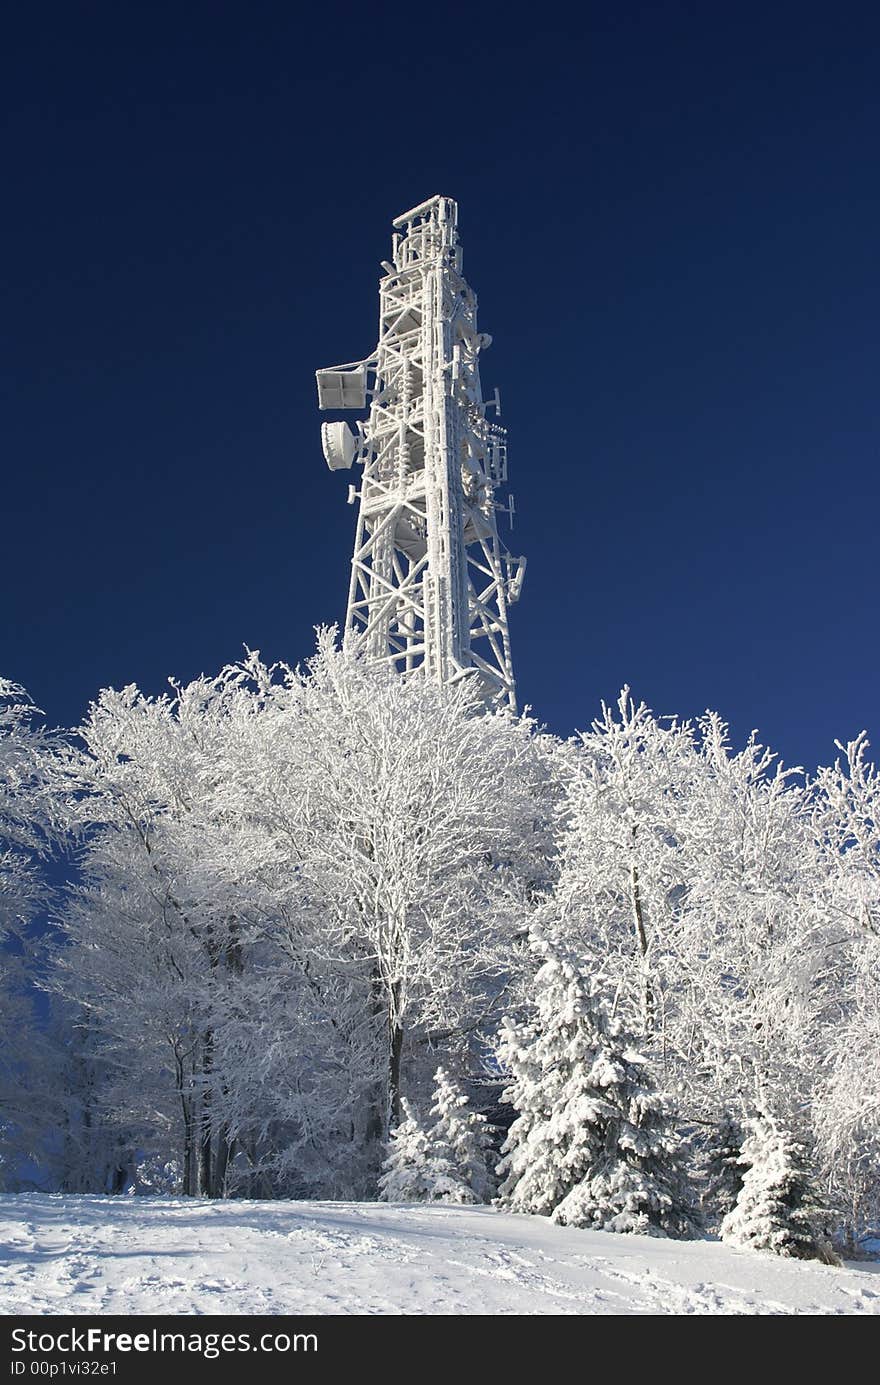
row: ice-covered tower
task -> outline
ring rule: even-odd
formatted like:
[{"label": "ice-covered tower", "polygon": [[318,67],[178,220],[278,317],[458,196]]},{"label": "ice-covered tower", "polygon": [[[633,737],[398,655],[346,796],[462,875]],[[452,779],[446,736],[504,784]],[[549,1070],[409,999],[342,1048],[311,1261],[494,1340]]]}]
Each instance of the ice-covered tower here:
[{"label": "ice-covered tower", "polygon": [[392,261],[382,263],[378,346],[369,359],[317,371],[319,408],[326,411],[370,409],[353,430],[343,420],[322,424],[323,453],[331,470],[363,465],[362,485],[349,487],[349,503],[360,502],[344,637],[348,645],[363,648],[369,660],[389,663],[402,672],[424,665],[429,675],[445,683],[467,676],[480,678],[486,699],[516,705],[507,610],[519,595],[526,560],[512,558],[498,537],[497,513],[513,516],[512,496],[502,510],[495,494],[507,478],[505,430],[485,416],[489,408],[500,414],[498,391],[489,403],[482,398],[478,360],[491,339],[477,330],[475,295],[463,277],[455,201],[438,195],[394,220]]}]

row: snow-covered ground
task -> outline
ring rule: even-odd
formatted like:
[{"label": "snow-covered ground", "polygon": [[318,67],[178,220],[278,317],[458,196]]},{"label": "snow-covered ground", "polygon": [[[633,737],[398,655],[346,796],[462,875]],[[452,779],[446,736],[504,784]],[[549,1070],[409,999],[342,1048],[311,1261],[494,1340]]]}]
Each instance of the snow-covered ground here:
[{"label": "snow-covered ground", "polygon": [[61,1196],[0,1196],[0,1309],[3,1313],[340,1314],[534,1314],[880,1314],[880,1262],[838,1269],[783,1260],[706,1241],[685,1243],[556,1227],[543,1218],[511,1215],[490,1208],[250,1201],[214,1202]]}]

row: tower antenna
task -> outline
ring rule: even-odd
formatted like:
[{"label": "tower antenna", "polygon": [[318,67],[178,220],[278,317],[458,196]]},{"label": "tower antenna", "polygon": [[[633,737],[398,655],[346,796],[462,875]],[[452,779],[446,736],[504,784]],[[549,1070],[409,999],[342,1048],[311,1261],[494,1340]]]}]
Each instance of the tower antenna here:
[{"label": "tower antenna", "polygon": [[438,682],[451,683],[467,676],[478,678],[486,701],[516,705],[507,611],[520,594],[526,559],[511,557],[498,536],[497,514],[513,515],[513,498],[501,508],[495,494],[507,478],[506,431],[496,422],[501,408],[497,389],[489,402],[483,399],[477,358],[492,340],[477,331],[477,298],[463,277],[456,202],[437,195],[395,219],[391,260],[382,263],[378,346],[369,359],[316,371],[320,410],[370,410],[353,431],[345,421],[325,422],[321,431],[325,459],[332,470],[363,466],[361,487],[349,487],[349,501],[359,506],[344,638],[347,647],[362,651],[369,662],[389,664],[402,673],[421,667]]}]

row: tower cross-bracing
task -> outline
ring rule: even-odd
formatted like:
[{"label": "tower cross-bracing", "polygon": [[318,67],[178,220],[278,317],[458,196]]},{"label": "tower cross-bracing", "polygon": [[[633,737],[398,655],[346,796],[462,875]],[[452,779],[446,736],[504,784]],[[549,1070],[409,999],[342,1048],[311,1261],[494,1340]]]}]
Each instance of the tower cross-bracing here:
[{"label": "tower cross-bracing", "polygon": [[[382,262],[378,346],[368,359],[317,371],[319,408],[329,411],[369,409],[368,417],[357,422],[355,432],[341,420],[322,424],[324,456],[332,470],[363,465],[360,489],[349,487],[349,502],[360,502],[345,629],[346,644],[362,650],[370,662],[386,661],[403,673],[421,667],[442,683],[476,675],[488,700],[516,706],[507,609],[519,596],[526,560],[512,558],[498,537],[496,491],[507,479],[506,433],[497,422],[501,402],[482,398],[478,359],[492,339],[477,331],[477,299],[463,277],[455,201],[438,195],[395,219],[391,261]],[[502,510],[512,519],[513,499]]]}]

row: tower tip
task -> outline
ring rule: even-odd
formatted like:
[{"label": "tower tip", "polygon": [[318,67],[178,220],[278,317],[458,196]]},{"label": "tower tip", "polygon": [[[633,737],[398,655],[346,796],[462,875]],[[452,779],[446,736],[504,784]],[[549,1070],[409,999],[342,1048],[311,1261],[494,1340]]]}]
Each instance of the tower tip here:
[{"label": "tower tip", "polygon": [[454,199],[442,195],[436,194],[394,219],[392,225],[396,228],[403,227],[417,218],[426,215],[437,205],[441,210],[441,219],[448,220],[448,211],[445,217],[443,213],[444,209],[451,209],[453,221],[457,218],[457,205]]}]

